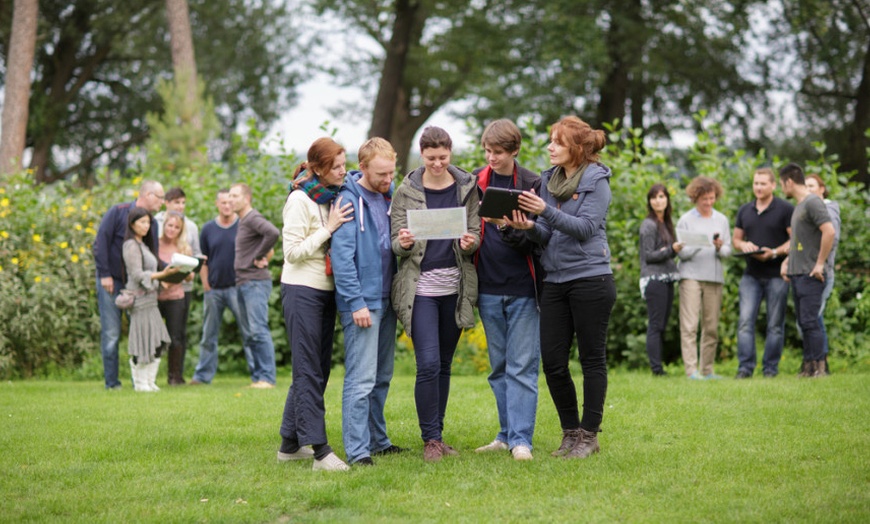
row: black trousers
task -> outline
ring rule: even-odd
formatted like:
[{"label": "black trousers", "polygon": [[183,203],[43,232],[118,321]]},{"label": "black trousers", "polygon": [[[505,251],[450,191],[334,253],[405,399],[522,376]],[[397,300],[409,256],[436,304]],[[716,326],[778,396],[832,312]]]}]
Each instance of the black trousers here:
[{"label": "black trousers", "polygon": [[[607,386],[606,346],[609,318],[616,299],[616,290],[612,275],[595,277],[562,283],[545,282],[542,290],[540,331],[542,364],[551,396],[559,416],[562,429],[575,429],[580,427],[588,431],[598,431],[602,420]],[[576,334],[583,377],[583,417],[579,418],[576,389],[569,368],[570,348]]]},{"label": "black trousers", "polygon": [[662,372],[662,352],[664,335],[674,300],[674,282],[665,282],[654,280],[649,280],[645,292],[648,314],[648,323],[646,339],[646,348],[651,370],[655,373]]}]

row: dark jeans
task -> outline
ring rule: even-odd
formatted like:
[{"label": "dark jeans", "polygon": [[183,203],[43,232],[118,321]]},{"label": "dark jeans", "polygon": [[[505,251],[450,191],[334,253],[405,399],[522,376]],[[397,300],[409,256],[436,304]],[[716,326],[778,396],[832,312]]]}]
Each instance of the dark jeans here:
[{"label": "dark jeans", "polygon": [[649,280],[645,292],[645,296],[648,312],[648,323],[646,339],[646,348],[651,370],[655,373],[662,373],[662,352],[664,336],[674,299],[674,283],[655,280]]},{"label": "dark jeans", "polygon": [[791,277],[796,316],[803,335],[803,357],[805,361],[812,360],[824,360],[826,348],[825,334],[820,326],[818,318],[821,307],[825,283],[807,275],[796,275]]},{"label": "dark jeans", "polygon": [[[602,420],[607,386],[606,343],[609,319],[616,297],[616,290],[612,274],[586,279],[580,279],[563,283],[544,283],[541,300],[541,321],[540,326],[542,362],[550,393],[559,416],[562,429],[575,429],[580,427],[588,431],[598,431]],[[576,333],[578,343],[579,355],[583,376],[583,417],[579,420],[576,390],[569,368],[570,348]]]},{"label": "dark jeans", "polygon": [[456,308],[458,295],[434,297],[415,296],[412,323],[413,340],[417,370],[415,388],[415,400],[420,428],[423,441],[442,440],[443,423],[449,395],[452,361],[461,332],[456,323]]},{"label": "dark jeans", "polygon": [[292,383],[287,395],[280,431],[281,436],[300,445],[323,445],[328,442],[325,425],[324,393],[330,375],[336,314],[335,296],[333,291],[325,291],[298,285],[288,285],[281,283],[281,294],[286,331],[291,351],[292,373]]}]

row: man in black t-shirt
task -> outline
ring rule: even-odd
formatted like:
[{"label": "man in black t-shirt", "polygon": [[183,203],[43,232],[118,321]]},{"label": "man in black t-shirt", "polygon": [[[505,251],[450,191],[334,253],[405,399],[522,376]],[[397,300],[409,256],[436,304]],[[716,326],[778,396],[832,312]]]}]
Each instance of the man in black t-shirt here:
[{"label": "man in black t-shirt", "polygon": [[775,377],[778,373],[778,366],[784,343],[784,327],[789,285],[780,275],[779,257],[787,255],[791,229],[790,224],[794,208],[791,204],[773,195],[777,183],[773,170],[765,167],[755,170],[753,181],[755,200],[741,206],[738,212],[732,240],[733,247],[746,258],[746,267],[739,286],[738,358],[739,366],[736,379],[752,378],[756,363],[755,325],[762,299],[767,303],[767,323],[764,353],[762,363],[764,377]]}]

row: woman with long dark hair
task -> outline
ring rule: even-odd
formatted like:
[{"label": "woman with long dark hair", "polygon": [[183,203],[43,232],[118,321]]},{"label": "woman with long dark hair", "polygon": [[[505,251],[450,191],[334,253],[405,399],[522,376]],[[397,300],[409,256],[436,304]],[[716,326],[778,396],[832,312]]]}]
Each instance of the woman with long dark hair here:
[{"label": "woman with long dark hair", "polygon": [[343,223],[352,220],[352,205],[336,198],[346,172],[345,149],[330,138],[320,138],[308,149],[307,160],[296,169],[283,212],[282,240],[284,263],[281,279],[281,296],[287,336],[291,351],[292,383],[287,395],[280,431],[282,441],[277,456],[278,461],[314,459],[313,470],[338,471],[349,470],[347,464],[336,455],[328,443],[325,425],[324,395],[331,368],[336,311],[335,290],[328,250],[332,235]]},{"label": "woman with long dark hair", "polygon": [[128,225],[122,250],[126,281],[125,288],[137,294],[130,314],[128,351],[130,355],[131,373],[135,391],[160,391],[155,382],[159,368],[161,352],[171,339],[158,309],[157,296],[161,279],[177,272],[176,268],[168,268],[158,272],[158,258],[153,236],[150,232],[153,220],[149,211],[140,207],[133,207],[128,213]]},{"label": "woman with long dark hair", "polygon": [[662,366],[662,350],[664,333],[667,325],[674,298],[674,282],[679,281],[679,272],[674,258],[683,245],[676,241],[672,213],[671,198],[665,185],[659,183],[652,186],[647,195],[647,215],[640,227],[640,292],[647,304],[648,320],[646,347],[652,373],[658,376],[666,374]]}]

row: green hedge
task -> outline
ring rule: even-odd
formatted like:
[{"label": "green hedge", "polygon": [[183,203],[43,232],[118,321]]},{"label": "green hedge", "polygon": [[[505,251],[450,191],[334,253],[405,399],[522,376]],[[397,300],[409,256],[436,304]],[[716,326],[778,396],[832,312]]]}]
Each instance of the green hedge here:
[{"label": "green hedge", "polygon": [[[94,271],[91,249],[100,216],[114,203],[134,200],[137,186],[144,177],[161,181],[166,189],[178,185],[187,193],[187,214],[201,226],[215,216],[214,199],[218,189],[240,180],[254,188],[254,206],[279,227],[289,177],[300,158],[292,154],[273,156],[261,154],[263,137],[254,132],[234,141],[230,164],[210,163],[202,168],[171,173],[154,172],[144,163],[122,173],[101,173],[102,184],[90,190],[64,182],[49,186],[33,186],[31,174],[26,172],[0,180],[0,326],[0,378],[58,375],[98,379],[101,374]],[[751,185],[754,168],[764,164],[781,165],[785,160],[726,149],[715,125],[703,127],[703,115],[697,117],[704,129],[687,153],[667,152],[645,143],[637,131],[608,129],[609,143],[602,160],[613,169],[613,203],[607,220],[618,295],[612,318],[608,349],[610,363],[638,367],[646,366],[645,344],[646,310],[639,294],[638,228],[646,212],[645,195],[652,183],[665,182],[671,189],[676,216],[692,207],[682,189],[691,177],[703,174],[720,180],[727,191],[715,206],[733,221],[738,207],[753,198]],[[846,174],[838,172],[838,159],[826,155],[824,145],[818,144],[818,160],[809,164],[807,170],[822,175],[842,209],[843,233],[837,260],[837,284],[825,314],[833,354],[854,363],[870,364],[870,296],[863,292],[870,280],[864,246],[870,245],[870,232],[861,226],[870,222],[870,193],[846,182]],[[735,258],[728,262],[720,331],[719,358],[730,359],[736,353],[737,289],[743,263]],[[485,340],[480,325],[462,335],[455,366],[456,373],[479,373],[488,370]],[[279,366],[290,362],[279,295],[281,251],[279,244],[270,267],[275,284],[270,302],[270,323]],[[221,332],[221,371],[245,372],[240,337],[228,312]],[[546,139],[529,128],[519,162],[535,171],[547,168]],[[189,327],[188,370],[196,363],[202,318],[201,286],[196,285]],[[666,336],[665,358],[671,361],[679,359],[679,336],[675,306]],[[479,147],[475,144],[455,156],[454,163],[468,171],[485,163]],[[799,346],[791,309],[787,320],[787,346],[797,353]],[[398,346],[399,357],[412,351],[410,341],[401,335]],[[335,362],[343,358],[341,332],[337,329]]]}]

